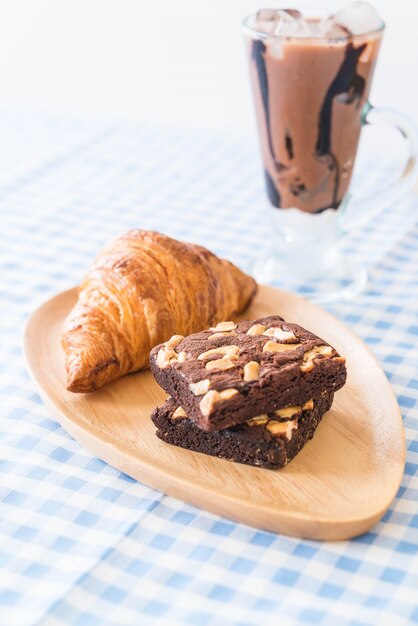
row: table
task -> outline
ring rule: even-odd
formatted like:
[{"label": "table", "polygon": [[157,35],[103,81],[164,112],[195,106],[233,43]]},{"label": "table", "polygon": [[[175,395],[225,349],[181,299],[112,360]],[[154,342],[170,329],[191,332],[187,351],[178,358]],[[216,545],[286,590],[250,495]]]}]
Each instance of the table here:
[{"label": "table", "polygon": [[[175,624],[238,626],[308,624],[349,626],[418,623],[418,373],[417,369],[418,327],[418,200],[412,193],[346,244],[369,269],[370,281],[367,291],[355,302],[334,306],[331,310],[367,342],[380,361],[398,397],[406,428],[407,462],[401,488],[389,511],[372,531],[352,541],[323,543],[278,536],[216,517],[146,487],[90,455],[53,420],[30,381],[22,358],[21,337],[26,318],[37,305],[57,292],[76,284],[103,243],[129,227],[160,229],[170,235],[203,244],[245,268],[262,247],[269,229],[261,218],[264,193],[256,148],[246,139],[168,128],[152,128],[119,121],[100,122],[23,112],[0,111],[0,300],[1,304],[0,419],[0,626],[15,626]],[[376,155],[359,184],[373,184],[388,177],[391,163],[383,156]]]}]

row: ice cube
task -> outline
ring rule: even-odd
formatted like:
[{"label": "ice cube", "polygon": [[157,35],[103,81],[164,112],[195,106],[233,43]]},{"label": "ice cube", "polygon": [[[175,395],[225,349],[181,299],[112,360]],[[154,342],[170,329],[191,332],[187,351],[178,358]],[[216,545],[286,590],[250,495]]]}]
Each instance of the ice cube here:
[{"label": "ice cube", "polygon": [[351,34],[356,35],[365,34],[372,31],[377,30],[382,27],[383,23],[380,17],[374,8],[366,2],[362,1],[357,1],[350,4],[336,13],[333,17],[334,23],[348,30]]},{"label": "ice cube", "polygon": [[302,15],[300,11],[296,9],[284,9],[283,11],[287,13],[291,16],[296,19],[298,19],[302,18]]},{"label": "ice cube", "polygon": [[254,27],[256,31],[270,35],[273,34],[276,24],[274,21],[265,21],[259,20],[254,23]]},{"label": "ice cube", "polygon": [[254,26],[258,32],[262,32],[268,34],[272,34],[275,28],[278,18],[276,9],[260,9],[256,15]]},{"label": "ice cube", "polygon": [[310,36],[311,32],[307,23],[298,10],[278,10],[277,13],[278,19],[273,32],[275,36],[294,37],[303,37]]},{"label": "ice cube", "polygon": [[315,31],[316,36],[320,37],[335,38],[347,37],[350,33],[347,28],[341,25],[336,22],[334,16],[330,15],[332,16],[327,16],[320,20],[317,24]]},{"label": "ice cube", "polygon": [[256,17],[256,21],[273,21],[277,20],[277,13],[278,13],[277,9],[261,9],[257,12]]}]

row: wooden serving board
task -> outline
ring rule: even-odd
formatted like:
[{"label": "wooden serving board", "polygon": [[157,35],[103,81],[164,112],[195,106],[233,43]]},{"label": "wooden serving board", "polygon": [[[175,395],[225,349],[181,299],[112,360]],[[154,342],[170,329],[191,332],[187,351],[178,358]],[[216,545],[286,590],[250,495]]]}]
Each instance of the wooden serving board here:
[{"label": "wooden serving board", "polygon": [[396,399],[380,366],[364,344],[341,323],[321,308],[293,294],[263,286],[244,317],[253,318],[275,314],[305,326],[334,345],[347,358],[348,382],[336,395],[332,409],[323,419],[313,439],[287,467],[275,471],[246,466],[181,449],[161,442],[155,435],[155,428],[150,419],[152,408],[165,402],[166,396],[154,381],[149,371],[129,375],[92,394],[73,394],[65,389],[64,358],[60,343],[62,322],[77,298],[77,289],[63,292],[45,303],[29,318],[24,339],[24,348],[29,369],[42,397],[64,428],[94,454],[138,480],[177,498],[237,521],[272,531],[301,537],[332,540],[348,538],[363,533],[376,523],[389,506],[399,487],[405,463],[405,441],[402,421]]}]

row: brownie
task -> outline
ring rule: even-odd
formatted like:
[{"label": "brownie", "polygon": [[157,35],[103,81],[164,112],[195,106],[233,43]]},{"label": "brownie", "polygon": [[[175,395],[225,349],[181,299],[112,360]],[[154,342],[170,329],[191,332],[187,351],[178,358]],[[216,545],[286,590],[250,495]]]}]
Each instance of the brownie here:
[{"label": "brownie", "polygon": [[308,401],[303,407],[299,406],[289,407],[269,414],[257,416],[241,424],[231,428],[208,433],[197,427],[192,420],[188,419],[184,410],[171,398],[161,407],[154,410],[151,417],[157,428],[157,436],[167,443],[232,461],[268,468],[281,468],[294,458],[308,440],[312,438],[317,427],[324,413],[330,409],[333,399],[333,393],[325,393],[319,399]]},{"label": "brownie", "polygon": [[303,405],[310,399],[320,396],[322,392],[334,392],[344,385],[346,378],[345,359],[325,341],[298,325],[286,322],[280,316],[272,316],[250,321],[234,322],[222,322],[213,328],[187,337],[175,336],[165,343],[155,347],[150,354],[151,369],[157,382],[186,411],[188,416],[202,429],[209,432],[228,428],[246,420],[257,414],[268,413],[285,406]]}]

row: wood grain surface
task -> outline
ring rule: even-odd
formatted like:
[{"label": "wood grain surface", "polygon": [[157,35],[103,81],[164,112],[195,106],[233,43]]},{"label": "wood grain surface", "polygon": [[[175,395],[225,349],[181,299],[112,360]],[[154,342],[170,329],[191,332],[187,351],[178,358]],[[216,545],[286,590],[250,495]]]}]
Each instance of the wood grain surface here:
[{"label": "wood grain surface", "polygon": [[328,341],[347,358],[348,378],[346,386],[336,394],[333,409],[323,418],[314,438],[289,465],[280,470],[268,470],[241,465],[170,446],[157,439],[150,415],[153,408],[165,401],[166,395],[154,381],[149,371],[129,375],[91,394],[73,394],[65,389],[64,356],[59,342],[63,319],[76,301],[77,289],[61,293],[44,304],[28,320],[24,341],[24,348],[28,367],[43,399],[62,426],[77,440],[95,455],[140,481],[170,495],[228,518],[270,531],[309,538],[335,540],[347,538],[363,533],[376,523],[389,506],[399,487],[405,463],[405,443],[402,421],[396,399],[380,366],[364,344],[341,323],[319,307],[295,295],[262,285],[254,302],[244,317],[253,318],[277,313],[290,321],[303,325]]}]

